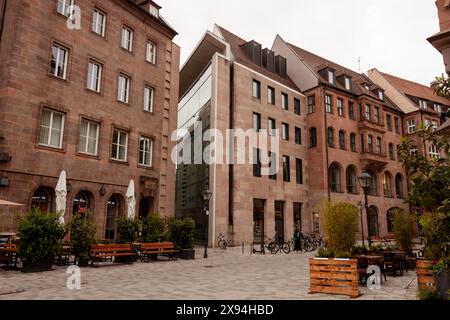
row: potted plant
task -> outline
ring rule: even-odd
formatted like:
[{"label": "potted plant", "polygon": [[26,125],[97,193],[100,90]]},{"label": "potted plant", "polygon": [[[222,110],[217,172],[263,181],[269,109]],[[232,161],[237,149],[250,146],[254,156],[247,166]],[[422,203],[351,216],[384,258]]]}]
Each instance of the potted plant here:
[{"label": "potted plant", "polygon": [[[130,244],[132,248],[134,243],[139,239],[139,235],[141,228],[141,224],[140,220],[126,217],[120,217],[116,219],[117,225],[118,243],[125,244]],[[116,257],[117,262],[126,262],[130,261],[130,257]],[[136,248],[135,251],[136,253]]]},{"label": "potted plant", "polygon": [[169,232],[171,240],[180,251],[180,258],[188,260],[192,260],[195,259],[194,241],[195,231],[195,221],[191,218],[183,218],[179,219],[172,219],[169,223]]},{"label": "potted plant", "polygon": [[72,217],[69,223],[70,237],[70,244],[72,248],[72,251],[75,256],[76,264],[80,267],[87,267],[89,264],[89,255],[91,246],[95,244],[95,239],[96,229],[94,225],[90,220],[88,215],[78,214]]},{"label": "potted plant", "polygon": [[413,240],[415,236],[415,232],[414,228],[415,224],[415,220],[414,216],[404,210],[399,209],[394,211],[394,215],[393,222],[394,236],[396,243],[403,251],[407,252],[411,252],[413,245]]},{"label": "potted plant", "polygon": [[19,238],[18,249],[18,253],[23,262],[22,272],[39,272],[52,270],[53,261],[59,250],[60,244],[66,233],[65,226],[61,225],[59,221],[59,214],[51,213],[42,213],[38,208],[34,208],[25,214],[18,217],[18,232]]}]

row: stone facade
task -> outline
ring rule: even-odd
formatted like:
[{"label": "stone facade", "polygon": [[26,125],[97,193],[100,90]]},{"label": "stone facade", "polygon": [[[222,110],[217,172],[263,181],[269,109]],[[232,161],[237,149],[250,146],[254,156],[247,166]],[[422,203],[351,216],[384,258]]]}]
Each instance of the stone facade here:
[{"label": "stone facade", "polygon": [[[4,139],[0,141],[0,151],[8,153],[13,159],[8,162],[0,163],[0,176],[8,179],[9,185],[0,187],[0,197],[23,204],[22,210],[30,209],[35,191],[41,187],[45,187],[50,198],[49,210],[55,208],[54,190],[61,170],[67,171],[69,189],[66,222],[73,212],[72,208],[73,200],[82,190],[88,198],[90,211],[98,228],[97,238],[104,239],[107,213],[113,194],[120,205],[116,213],[120,215],[126,215],[125,195],[129,181],[133,179],[136,185],[137,213],[142,199],[147,199],[148,203],[142,203],[144,214],[155,212],[170,216],[174,214],[175,167],[169,157],[173,145],[170,141],[171,132],[176,128],[176,107],[178,100],[179,60],[179,48],[172,41],[176,33],[160,19],[152,16],[130,1],[120,0],[97,1],[87,0],[74,2],[81,10],[81,29],[69,30],[66,26],[67,17],[57,12],[57,0],[45,1],[20,1],[7,1],[4,27],[0,44],[0,134]],[[43,108],[64,114],[62,148],[49,148],[40,145],[39,138]],[[97,155],[87,156],[79,152],[80,136],[80,123],[82,119],[95,122],[99,127]],[[52,76],[50,72],[51,49],[54,42],[69,49],[67,75],[65,80]],[[114,127],[128,133],[127,154],[126,162],[111,161],[113,133]],[[88,64],[91,58],[102,65],[101,89],[99,93],[87,90]],[[139,164],[139,140],[142,135],[153,140],[152,166],[146,167]],[[118,82],[119,72],[128,75],[131,80],[128,104],[118,102]],[[15,231],[14,208],[0,208],[0,231]],[[106,29],[104,38],[91,30],[94,9],[99,10],[106,15]],[[131,53],[121,48],[122,26],[133,29],[133,47]],[[152,85],[155,93],[152,113],[144,111],[144,85]],[[146,47],[148,40],[156,45],[156,64],[146,62]]]}]

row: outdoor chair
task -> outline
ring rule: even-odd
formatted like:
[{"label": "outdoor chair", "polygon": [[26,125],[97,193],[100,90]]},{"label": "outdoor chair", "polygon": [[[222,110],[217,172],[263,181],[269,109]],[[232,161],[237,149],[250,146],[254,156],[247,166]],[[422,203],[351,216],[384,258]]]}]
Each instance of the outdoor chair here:
[{"label": "outdoor chair", "polygon": [[359,281],[362,285],[362,280],[364,277],[364,283],[367,283],[368,276],[367,274],[367,270],[369,266],[368,259],[365,257],[359,257],[357,258],[358,262],[358,269]]}]

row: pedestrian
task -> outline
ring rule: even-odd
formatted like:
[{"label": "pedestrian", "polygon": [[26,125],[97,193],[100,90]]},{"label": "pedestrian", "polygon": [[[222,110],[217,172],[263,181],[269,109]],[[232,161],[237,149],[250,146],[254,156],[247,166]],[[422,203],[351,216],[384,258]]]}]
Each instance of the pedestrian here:
[{"label": "pedestrian", "polygon": [[297,252],[302,251],[301,244],[302,234],[299,227],[297,226],[295,231],[294,234],[295,249],[293,249]]}]

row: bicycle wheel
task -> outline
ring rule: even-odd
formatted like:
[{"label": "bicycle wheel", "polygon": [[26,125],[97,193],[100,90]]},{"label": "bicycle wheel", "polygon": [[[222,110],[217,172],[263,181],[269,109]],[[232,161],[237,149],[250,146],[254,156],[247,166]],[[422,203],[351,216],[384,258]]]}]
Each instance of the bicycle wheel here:
[{"label": "bicycle wheel", "polygon": [[275,254],[280,250],[279,245],[275,242],[271,242],[273,243],[270,243],[268,247],[269,251],[273,254]]},{"label": "bicycle wheel", "polygon": [[305,243],[305,251],[310,252],[314,251],[314,247],[311,241],[310,240],[306,240]]},{"label": "bicycle wheel", "polygon": [[283,246],[281,247],[285,254],[289,254],[291,251],[291,249],[289,243],[285,242],[281,245]]}]

